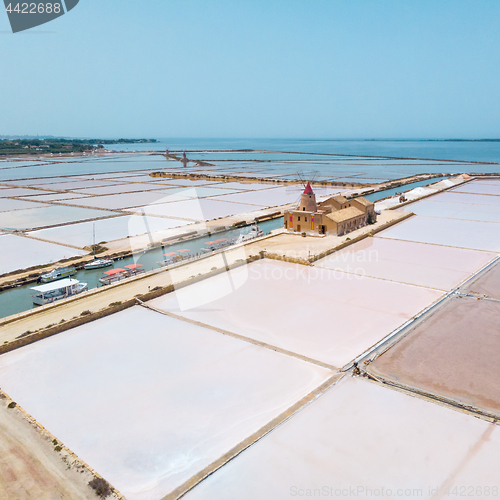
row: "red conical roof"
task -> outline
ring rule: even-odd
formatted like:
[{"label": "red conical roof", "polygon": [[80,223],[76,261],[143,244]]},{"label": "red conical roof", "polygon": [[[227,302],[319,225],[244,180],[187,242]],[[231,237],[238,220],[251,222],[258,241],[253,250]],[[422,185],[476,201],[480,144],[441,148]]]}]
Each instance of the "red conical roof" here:
[{"label": "red conical roof", "polygon": [[308,182],[303,193],[304,194],[314,194],[311,186],[309,182]]}]

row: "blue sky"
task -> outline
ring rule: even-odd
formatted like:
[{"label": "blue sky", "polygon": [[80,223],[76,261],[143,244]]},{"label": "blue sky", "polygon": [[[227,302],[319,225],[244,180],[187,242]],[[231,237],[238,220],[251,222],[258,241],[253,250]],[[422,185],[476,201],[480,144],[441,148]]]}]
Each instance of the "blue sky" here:
[{"label": "blue sky", "polygon": [[180,137],[461,138],[500,137],[500,1],[389,0],[252,0],[82,0],[71,12],[54,21],[23,33],[11,34],[6,13],[0,11],[0,134],[44,134],[94,137]]}]

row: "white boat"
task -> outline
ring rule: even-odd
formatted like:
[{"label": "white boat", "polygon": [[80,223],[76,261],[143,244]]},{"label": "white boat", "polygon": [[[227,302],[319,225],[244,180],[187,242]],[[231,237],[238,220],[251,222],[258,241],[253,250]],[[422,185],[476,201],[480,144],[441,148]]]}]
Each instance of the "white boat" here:
[{"label": "white boat", "polygon": [[94,260],[84,265],[84,269],[87,270],[104,268],[113,265],[113,260],[111,259],[102,258],[96,259],[95,250],[96,246],[95,241],[95,222],[93,225],[93,256]]},{"label": "white boat", "polygon": [[99,259],[95,259],[92,261],[84,265],[84,269],[87,270],[103,268],[108,267],[113,265],[113,260],[111,259],[101,258]]},{"label": "white boat", "polygon": [[263,236],[264,232],[262,231],[258,225],[253,225],[255,226],[252,226],[249,232],[244,234],[240,234],[238,238],[235,240],[235,244],[237,244],[245,242],[254,239],[258,237]]},{"label": "white boat", "polygon": [[48,283],[65,278],[69,278],[71,276],[76,274],[76,269],[73,267],[64,267],[60,268],[57,268],[48,273],[44,274],[40,276],[39,280],[44,283]]},{"label": "white boat", "polygon": [[107,271],[103,273],[104,276],[99,279],[99,282],[104,285],[111,284],[125,279],[145,273],[144,265],[140,264],[130,264],[132,265],[123,266],[126,268],[115,268],[111,270]]},{"label": "white boat", "polygon": [[206,253],[217,250],[221,249],[234,244],[236,242],[232,239],[222,238],[214,240],[210,241],[204,243],[208,246],[206,247],[201,249],[200,252],[202,253]]},{"label": "white boat", "polygon": [[35,292],[32,296],[33,303],[36,305],[43,305],[72,296],[73,296],[88,290],[88,286],[87,284],[71,278],[66,278],[54,283],[50,283],[30,288]]},{"label": "white boat", "polygon": [[125,269],[121,268],[114,268],[114,269],[104,272],[102,277],[99,280],[100,283],[104,285],[108,285],[122,280],[127,278],[130,276],[129,272]]}]

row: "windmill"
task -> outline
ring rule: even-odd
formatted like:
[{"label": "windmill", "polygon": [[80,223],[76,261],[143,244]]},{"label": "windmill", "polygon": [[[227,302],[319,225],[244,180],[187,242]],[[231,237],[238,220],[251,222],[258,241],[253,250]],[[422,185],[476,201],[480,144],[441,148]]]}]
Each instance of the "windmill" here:
[{"label": "windmill", "polygon": [[313,184],[318,176],[318,171],[314,171],[302,172],[296,171],[296,177],[299,181],[303,188],[303,190],[296,200],[295,203],[299,204],[299,201],[301,201],[304,194],[309,194],[308,185],[313,195],[310,185]]},{"label": "windmill", "polygon": [[[314,184],[314,183],[318,177],[319,173],[318,171],[314,171],[302,172],[302,173],[298,171],[297,170],[296,175],[298,179],[304,188],[309,184]],[[307,177],[304,175],[307,174]]]}]

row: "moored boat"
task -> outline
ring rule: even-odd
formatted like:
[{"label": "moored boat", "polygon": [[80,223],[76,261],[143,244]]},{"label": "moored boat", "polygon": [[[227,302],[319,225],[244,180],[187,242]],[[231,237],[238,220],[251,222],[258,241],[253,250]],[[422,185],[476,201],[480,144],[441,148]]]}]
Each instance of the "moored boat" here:
[{"label": "moored boat", "polygon": [[84,270],[89,270],[103,268],[113,265],[113,260],[111,259],[102,258],[98,259],[95,259],[92,261],[84,265]]},{"label": "moored boat", "polygon": [[89,270],[103,268],[113,265],[113,260],[111,259],[102,258],[96,259],[96,255],[95,252],[96,248],[95,237],[95,222],[93,225],[93,243],[92,247],[93,251],[93,261],[88,263],[84,265],[84,270]]},{"label": "moored boat", "polygon": [[197,254],[191,254],[191,249],[180,249],[176,252],[168,252],[164,254],[165,258],[162,262],[156,262],[161,267],[165,267],[181,261],[188,260],[193,258],[197,256]]},{"label": "moored boat", "polygon": [[123,266],[126,268],[115,268],[108,271],[104,272],[102,277],[99,280],[100,283],[104,285],[108,285],[139,274],[145,273],[144,265],[140,264],[130,264],[132,265]]},{"label": "moored boat", "polygon": [[204,244],[208,246],[208,250],[207,248],[200,249],[202,253],[205,253],[209,251],[214,251],[231,245],[235,243],[233,239],[223,238],[219,238],[221,239],[218,239],[206,242]]},{"label": "moored boat", "polygon": [[240,234],[238,238],[235,240],[235,244],[237,244],[245,242],[254,239],[258,237],[263,236],[264,232],[262,231],[258,225],[253,225],[255,226],[252,226],[249,232],[244,234]]},{"label": "moored boat", "polygon": [[73,296],[88,290],[88,284],[77,280],[68,278],[53,283],[49,283],[30,288],[35,292],[32,296],[33,303],[36,305],[43,305],[72,296]]},{"label": "moored boat", "polygon": [[102,277],[98,280],[101,284],[106,285],[114,283],[122,280],[129,277],[129,273],[126,269],[120,268],[115,268],[108,271],[104,272]]},{"label": "moored boat", "polygon": [[140,264],[133,264],[124,266],[127,270],[130,276],[136,276],[136,275],[145,273],[144,265]]},{"label": "moored boat", "polygon": [[76,269],[73,267],[63,267],[61,268],[54,268],[51,272],[44,274],[40,276],[39,280],[44,283],[48,283],[65,278],[68,278],[76,274]]}]

